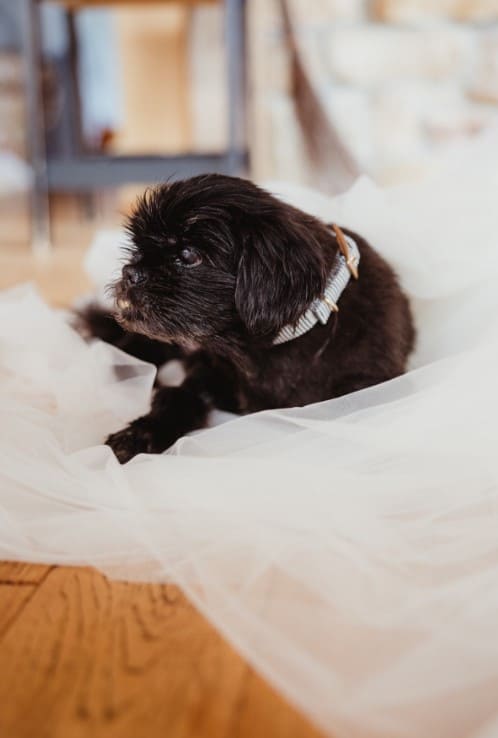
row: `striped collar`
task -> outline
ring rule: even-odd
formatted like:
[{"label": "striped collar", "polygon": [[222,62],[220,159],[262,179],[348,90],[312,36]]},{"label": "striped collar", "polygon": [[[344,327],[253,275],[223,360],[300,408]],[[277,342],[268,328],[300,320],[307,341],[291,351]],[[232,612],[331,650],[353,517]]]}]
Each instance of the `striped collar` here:
[{"label": "striped collar", "polygon": [[360,259],[360,253],[357,245],[353,238],[344,234],[338,226],[334,224],[332,226],[339,248],[328,280],[322,296],[316,299],[296,323],[284,326],[273,341],[274,345],[285,343],[301,336],[313,328],[318,322],[324,325],[328,322],[331,314],[340,311],[337,302],[350,280],[351,276],[358,280],[358,266]]}]

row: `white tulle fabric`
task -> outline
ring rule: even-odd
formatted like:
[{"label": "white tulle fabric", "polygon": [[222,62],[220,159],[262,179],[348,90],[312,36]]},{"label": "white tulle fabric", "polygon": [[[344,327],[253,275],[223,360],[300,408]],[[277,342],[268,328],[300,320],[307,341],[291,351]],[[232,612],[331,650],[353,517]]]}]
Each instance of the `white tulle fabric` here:
[{"label": "white tulle fabric", "polygon": [[223,634],[291,700],[332,736],[487,738],[498,734],[498,137],[496,132],[451,155],[425,182],[381,190],[365,179],[334,201],[309,192],[275,186],[275,190],[306,209],[362,232],[396,267],[415,307],[420,338],[412,370],[402,378],[343,398],[300,409],[268,412],[233,420],[179,441],[170,453],[159,457],[141,456],[121,468],[101,439],[147,409],[154,370],[103,344],[87,345],[28,288],[18,288],[0,297],[1,430],[0,435],[0,558],[93,565],[114,577],[177,582]]}]

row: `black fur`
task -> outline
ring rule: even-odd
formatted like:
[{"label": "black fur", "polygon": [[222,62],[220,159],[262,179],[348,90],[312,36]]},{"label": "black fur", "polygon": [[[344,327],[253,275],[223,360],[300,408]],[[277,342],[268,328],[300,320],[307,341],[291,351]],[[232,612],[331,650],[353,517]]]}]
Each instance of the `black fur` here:
[{"label": "black fur", "polygon": [[188,373],[181,387],[156,389],[150,412],[107,440],[122,463],[140,452],[161,452],[182,435],[204,425],[212,406],[244,414],[267,408],[303,405],[336,397],[392,378],[403,373],[414,342],[414,330],[409,306],[392,270],[361,236],[344,229],[357,241],[361,254],[359,281],[351,280],[339,301],[340,310],[324,326],[319,324],[303,336],[281,345],[271,343],[283,326],[297,321],[312,301],[322,294],[339,246],[329,225],[282,202],[246,180],[218,175],[206,175],[161,186],[143,195],[127,225],[133,243],[123,275],[114,287],[117,304],[115,319],[91,311],[86,330],[158,365],[169,358],[182,356]]}]

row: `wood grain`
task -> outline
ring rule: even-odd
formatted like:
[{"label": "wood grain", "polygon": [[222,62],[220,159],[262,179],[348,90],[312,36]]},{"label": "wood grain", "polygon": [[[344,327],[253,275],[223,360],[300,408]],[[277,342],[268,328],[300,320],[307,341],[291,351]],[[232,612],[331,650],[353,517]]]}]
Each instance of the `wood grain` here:
[{"label": "wood grain", "polygon": [[122,737],[215,738],[248,738],[255,735],[295,738],[319,736],[317,732],[261,680],[190,604],[176,587],[169,585],[129,584],[109,581],[95,570],[79,568],[45,568],[5,565],[0,568],[3,583],[0,587],[0,661],[3,675],[10,675],[0,681],[0,736],[7,738],[79,738],[85,736],[112,738]]},{"label": "wood grain", "polygon": [[0,562],[0,584],[11,584],[34,585],[39,584],[45,577],[51,567],[44,565],[39,565],[21,562]]}]

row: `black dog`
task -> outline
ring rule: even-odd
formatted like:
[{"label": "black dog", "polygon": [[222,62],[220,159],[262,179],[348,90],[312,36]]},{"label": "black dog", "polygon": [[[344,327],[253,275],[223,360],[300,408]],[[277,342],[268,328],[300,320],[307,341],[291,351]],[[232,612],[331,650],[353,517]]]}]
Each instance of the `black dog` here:
[{"label": "black dog", "polygon": [[[162,452],[187,432],[203,427],[212,407],[245,414],[268,408],[298,406],[340,396],[390,379],[403,373],[414,342],[414,329],[408,303],[391,268],[359,235],[327,224],[282,202],[247,180],[218,175],[206,175],[161,186],[144,194],[127,224],[132,240],[130,258],[114,288],[116,303],[115,318],[90,310],[85,317],[89,332],[159,366],[173,356],[183,359],[187,375],[181,386],[156,388],[150,412],[106,440],[122,463],[141,452]],[[349,269],[337,306],[330,297],[329,286],[345,275]]]}]

